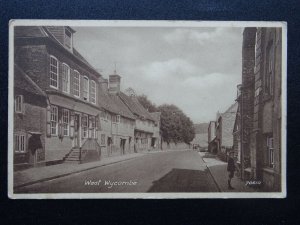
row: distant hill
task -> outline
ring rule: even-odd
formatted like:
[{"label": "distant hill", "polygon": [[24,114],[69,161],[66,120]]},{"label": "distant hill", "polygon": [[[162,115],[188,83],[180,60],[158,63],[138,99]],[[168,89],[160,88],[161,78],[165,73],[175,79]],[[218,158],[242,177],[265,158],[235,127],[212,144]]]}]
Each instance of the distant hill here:
[{"label": "distant hill", "polygon": [[197,134],[203,134],[208,132],[208,129],[209,123],[201,123],[197,124],[194,124],[195,132]]},{"label": "distant hill", "polygon": [[195,132],[195,137],[193,141],[190,143],[195,144],[197,144],[201,146],[202,147],[207,147],[208,145],[208,128],[209,124],[207,123],[201,123],[199,124],[194,124]]}]

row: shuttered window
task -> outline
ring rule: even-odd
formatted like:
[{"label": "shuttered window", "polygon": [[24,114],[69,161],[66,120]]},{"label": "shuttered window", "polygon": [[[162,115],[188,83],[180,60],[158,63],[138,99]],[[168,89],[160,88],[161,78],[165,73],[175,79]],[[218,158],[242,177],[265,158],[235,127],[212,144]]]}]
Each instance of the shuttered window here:
[{"label": "shuttered window", "polygon": [[58,89],[58,61],[54,56],[50,56],[50,87],[57,89]]}]

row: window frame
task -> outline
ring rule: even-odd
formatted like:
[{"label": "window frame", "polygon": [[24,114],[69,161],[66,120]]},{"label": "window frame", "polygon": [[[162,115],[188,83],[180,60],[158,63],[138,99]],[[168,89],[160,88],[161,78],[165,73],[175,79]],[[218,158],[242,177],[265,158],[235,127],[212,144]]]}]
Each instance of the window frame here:
[{"label": "window frame", "polygon": [[[51,55],[50,56],[50,66],[49,70],[50,74],[50,87],[55,89],[58,90],[59,88],[59,62],[57,58],[55,56]],[[53,80],[55,81],[52,77],[52,73],[53,74],[55,75],[54,71],[53,73],[51,69],[52,67],[52,63],[51,59],[54,59],[56,62],[57,71],[56,73],[56,82],[57,86],[53,86],[51,83],[52,79]]]},{"label": "window frame", "polygon": [[[89,78],[87,76],[83,76],[83,100],[85,101],[89,101]],[[85,80],[87,85],[87,90],[85,90]],[[87,99],[85,99],[85,93],[87,93]]]},{"label": "window frame", "polygon": [[267,137],[267,143],[268,159],[268,165],[270,168],[274,168],[275,163],[274,160],[274,138],[272,136],[268,136],[270,137]]},{"label": "window frame", "polygon": [[[50,118],[50,132],[51,136],[58,136],[58,107],[53,105],[51,105]],[[55,133],[51,132],[54,130],[51,130],[55,127],[53,126],[51,125],[54,123],[56,123],[55,128],[56,133],[55,131]],[[51,109],[56,109],[56,115],[53,115],[53,110]],[[56,117],[56,120],[51,119],[54,117]]]},{"label": "window frame", "polygon": [[[73,35],[71,31],[67,28],[65,26],[64,33],[64,47],[65,45],[68,49],[72,50],[73,48]],[[69,37],[70,38],[70,45],[69,47],[66,43],[66,37]],[[70,33],[70,36],[67,35],[66,32],[66,31]]]},{"label": "window frame", "polygon": [[273,85],[274,79],[274,71],[275,63],[274,46],[275,48],[273,40],[271,40],[268,45],[267,48],[266,61],[266,65],[264,81],[264,90],[266,94],[272,96],[274,92],[274,83]]},{"label": "window frame", "polygon": [[[90,89],[90,99],[91,103],[96,104],[97,98],[96,99],[97,93],[96,89],[97,91],[96,82],[93,80],[89,81],[91,82]],[[92,92],[93,88],[93,84],[94,86],[94,92]],[[93,101],[94,99],[94,103]]]},{"label": "window frame", "polygon": [[[14,152],[17,153],[24,153],[28,152],[26,150],[26,135],[22,133],[17,133],[15,134],[14,135],[15,139],[14,140]],[[22,142],[23,140],[23,144]]]},{"label": "window frame", "polygon": [[[70,134],[70,111],[67,109],[62,109],[62,123],[63,127],[62,125],[63,129],[62,130],[63,136],[69,136]],[[66,116],[65,112],[66,113],[67,111],[67,117]],[[64,120],[67,118],[67,122]],[[65,131],[67,131],[66,135],[65,132]]]},{"label": "window frame", "polygon": [[[64,93],[68,93],[69,95],[70,91],[70,70],[71,70],[69,66],[65,63],[62,63],[62,90]],[[65,70],[63,69],[67,68],[68,73],[67,74],[67,89],[65,92],[64,87],[64,80],[65,82],[64,78],[65,74],[64,75]]]},{"label": "window frame", "polygon": [[[74,70],[73,83],[73,93],[75,97],[80,98],[80,78],[81,76],[79,72],[80,71]],[[75,88],[76,85],[75,84],[75,80],[78,80],[78,90],[78,95],[75,94],[75,90],[77,91]],[[76,74],[78,75],[78,79],[77,79],[75,74]]]},{"label": "window frame", "polygon": [[[24,112],[24,99],[23,95],[16,95],[15,98],[15,113],[19,113],[23,114]],[[18,99],[20,99],[20,103],[19,106],[20,104],[20,110],[18,110],[19,107],[17,107],[18,105]]]}]

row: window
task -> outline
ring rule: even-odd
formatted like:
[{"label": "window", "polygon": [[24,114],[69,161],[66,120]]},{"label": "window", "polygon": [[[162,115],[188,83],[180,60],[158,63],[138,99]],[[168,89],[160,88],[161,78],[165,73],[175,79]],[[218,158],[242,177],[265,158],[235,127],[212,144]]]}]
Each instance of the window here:
[{"label": "window", "polygon": [[63,109],[63,116],[62,114],[63,118],[63,136],[69,136],[69,110],[65,109]]},{"label": "window", "polygon": [[122,116],[118,115],[116,117],[116,122],[119,123],[121,122],[121,117]]},{"label": "window", "polygon": [[101,145],[105,145],[105,138],[106,140],[105,134],[101,134]]},{"label": "window", "polygon": [[91,91],[90,96],[91,94],[90,99],[91,97],[91,102],[95,104],[96,102],[96,85],[95,81],[92,80],[91,83]]},{"label": "window", "polygon": [[50,87],[57,89],[58,89],[58,61],[54,56],[50,56]]},{"label": "window", "polygon": [[266,94],[272,95],[273,94],[273,90],[274,70],[274,50],[273,43],[270,43],[267,49],[267,62],[265,78],[265,82],[264,87],[265,85],[265,90]]},{"label": "window", "polygon": [[115,123],[117,122],[117,116],[116,115],[112,115],[112,122]]},{"label": "window", "polygon": [[87,115],[83,115],[82,118],[82,126],[83,138],[88,138],[88,117]]},{"label": "window", "polygon": [[64,64],[62,64],[62,88],[63,92],[68,93],[69,93],[70,89],[70,69],[68,65]]},{"label": "window", "polygon": [[55,106],[51,106],[51,112],[50,121],[51,135],[57,135],[58,131],[58,108]]},{"label": "window", "polygon": [[270,167],[273,168],[274,166],[274,141],[273,137],[268,137],[267,140],[268,157],[268,162]]},{"label": "window", "polygon": [[84,75],[83,82],[83,99],[87,101],[88,101],[89,87],[89,79],[85,76]]},{"label": "window", "polygon": [[66,47],[69,47],[67,48],[72,49],[72,33],[69,31],[71,30],[65,29],[64,43]]},{"label": "window", "polygon": [[74,78],[73,83],[74,81],[73,86],[73,92],[76,97],[80,97],[80,76],[79,72],[75,70],[74,73]]},{"label": "window", "polygon": [[15,98],[15,112],[18,113],[22,113],[24,112],[24,108],[23,97],[22,95],[17,95]]},{"label": "window", "polygon": [[24,153],[25,151],[25,135],[16,134],[15,137],[15,152]]}]

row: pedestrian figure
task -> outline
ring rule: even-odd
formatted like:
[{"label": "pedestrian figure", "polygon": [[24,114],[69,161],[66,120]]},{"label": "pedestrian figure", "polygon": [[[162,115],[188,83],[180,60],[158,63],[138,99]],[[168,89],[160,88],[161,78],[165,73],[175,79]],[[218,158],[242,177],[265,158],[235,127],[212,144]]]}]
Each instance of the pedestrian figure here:
[{"label": "pedestrian figure", "polygon": [[228,178],[228,188],[229,190],[233,190],[234,189],[231,185],[231,180],[234,176],[235,168],[235,163],[233,157],[234,157],[234,153],[232,150],[229,154],[228,165],[227,164]]}]

